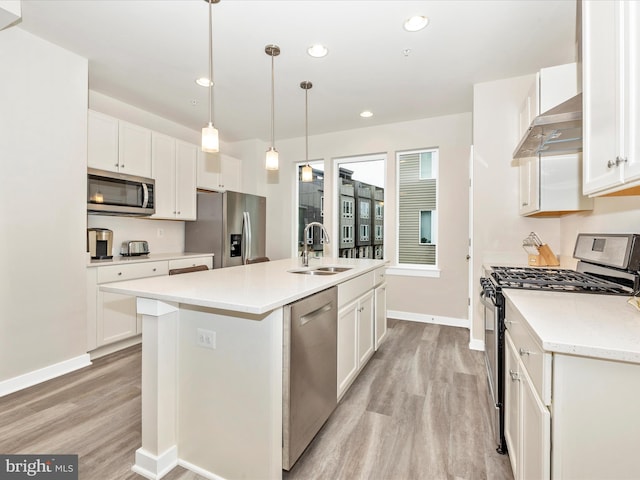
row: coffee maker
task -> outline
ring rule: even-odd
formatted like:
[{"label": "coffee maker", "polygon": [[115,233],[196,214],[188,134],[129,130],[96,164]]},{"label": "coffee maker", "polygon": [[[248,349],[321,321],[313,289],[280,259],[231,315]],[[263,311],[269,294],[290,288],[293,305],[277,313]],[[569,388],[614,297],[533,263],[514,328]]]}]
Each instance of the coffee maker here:
[{"label": "coffee maker", "polygon": [[91,259],[110,259],[113,257],[111,253],[112,251],[113,233],[111,230],[102,228],[87,228],[87,251],[90,253]]}]

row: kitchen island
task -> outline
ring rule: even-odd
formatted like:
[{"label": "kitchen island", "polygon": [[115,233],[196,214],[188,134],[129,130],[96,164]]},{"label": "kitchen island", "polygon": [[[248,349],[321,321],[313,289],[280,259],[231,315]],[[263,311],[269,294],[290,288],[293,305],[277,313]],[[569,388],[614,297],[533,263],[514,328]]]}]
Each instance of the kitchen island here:
[{"label": "kitchen island", "polygon": [[[369,289],[373,289],[373,271],[385,267],[383,260],[312,258],[309,267],[302,267],[299,259],[289,259],[166,277],[158,277],[113,283],[99,287],[104,291],[136,296],[138,312],[143,315],[142,388],[142,447],[136,451],[134,471],[148,478],[161,478],[178,464],[208,478],[282,478],[282,418],[283,332],[284,306],[330,287],[363,278],[372,279]],[[333,274],[313,275],[293,272],[312,270],[325,266],[349,267],[344,271]]]}]

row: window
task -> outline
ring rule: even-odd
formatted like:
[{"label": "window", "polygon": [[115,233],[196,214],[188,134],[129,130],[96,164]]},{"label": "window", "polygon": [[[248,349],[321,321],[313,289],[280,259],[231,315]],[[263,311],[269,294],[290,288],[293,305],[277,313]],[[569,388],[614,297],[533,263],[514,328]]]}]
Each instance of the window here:
[{"label": "window", "polygon": [[323,223],[324,215],[324,162],[317,161],[311,163],[312,169],[312,182],[301,182],[301,169],[304,164],[297,164],[298,176],[297,186],[298,198],[298,224],[296,244],[297,252],[299,256],[304,248],[308,248],[315,255],[322,255],[323,251],[324,239],[318,228],[308,229],[306,238],[303,238],[304,229],[307,224],[313,222],[318,222]]},{"label": "window", "polygon": [[398,264],[416,266],[437,266],[437,179],[439,150],[434,148],[417,151],[397,153],[398,203]]}]

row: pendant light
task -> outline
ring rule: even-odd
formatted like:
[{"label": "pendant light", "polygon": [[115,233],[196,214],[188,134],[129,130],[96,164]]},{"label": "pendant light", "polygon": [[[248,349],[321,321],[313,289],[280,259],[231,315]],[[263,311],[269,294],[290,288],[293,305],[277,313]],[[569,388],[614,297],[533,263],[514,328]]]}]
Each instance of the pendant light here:
[{"label": "pendant light", "polygon": [[219,143],[218,130],[214,127],[212,119],[213,101],[213,87],[214,83],[213,76],[213,58],[212,35],[212,4],[219,3],[220,0],[205,0],[209,5],[209,121],[207,125],[202,128],[202,144],[201,148],[203,152],[211,153],[215,153],[219,151]]},{"label": "pendant light", "polygon": [[306,161],[306,165],[302,168],[302,172],[301,177],[302,182],[313,182],[313,170],[309,163],[308,146],[308,90],[312,88],[312,83],[308,81],[304,81],[300,83],[300,87],[305,90],[305,131]]},{"label": "pendant light", "polygon": [[271,57],[271,147],[266,151],[265,166],[267,170],[278,170],[279,156],[274,144],[274,122],[275,124],[274,115],[274,95],[275,97],[274,88],[274,57],[280,55],[280,48],[276,45],[267,45],[265,48],[265,53]]}]

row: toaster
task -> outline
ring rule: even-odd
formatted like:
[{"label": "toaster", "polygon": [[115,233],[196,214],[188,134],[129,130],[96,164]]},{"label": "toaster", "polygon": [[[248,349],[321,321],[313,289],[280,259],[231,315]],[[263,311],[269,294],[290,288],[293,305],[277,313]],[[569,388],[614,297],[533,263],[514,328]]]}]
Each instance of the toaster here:
[{"label": "toaster", "polygon": [[121,248],[121,252],[120,252],[122,256],[137,256],[146,255],[150,253],[147,241],[142,241],[139,240],[135,241],[127,241],[123,242]]}]

